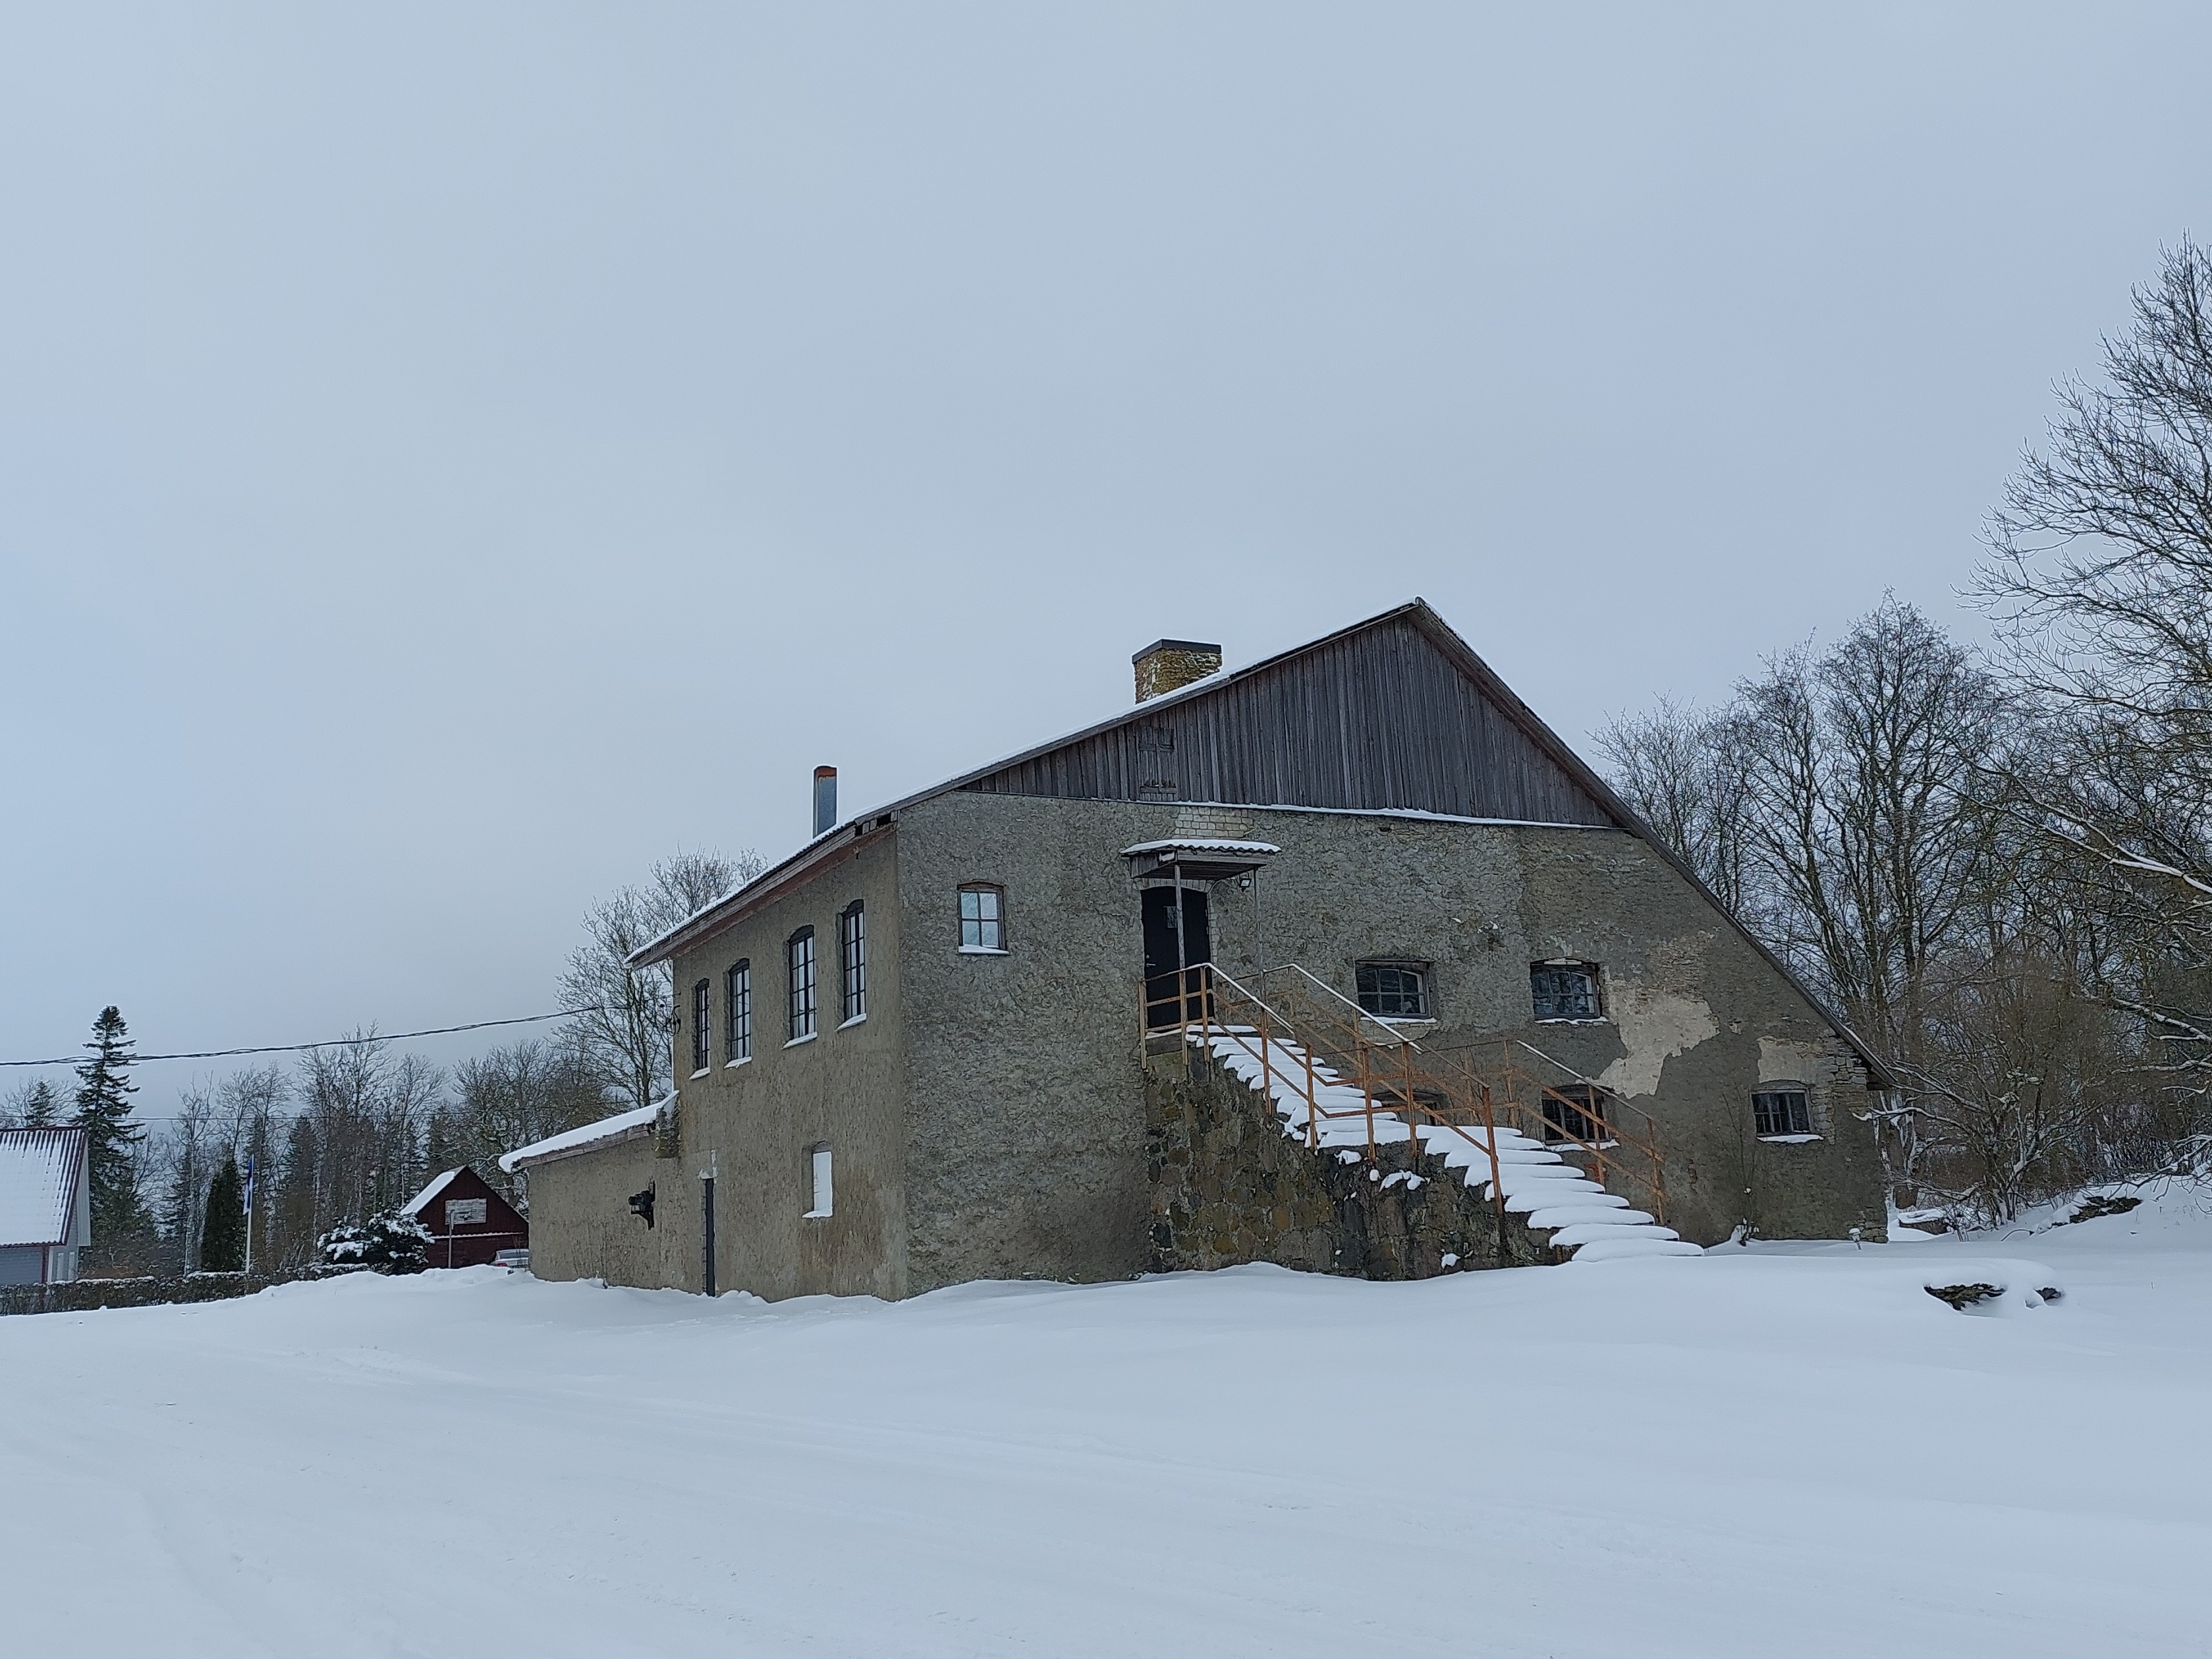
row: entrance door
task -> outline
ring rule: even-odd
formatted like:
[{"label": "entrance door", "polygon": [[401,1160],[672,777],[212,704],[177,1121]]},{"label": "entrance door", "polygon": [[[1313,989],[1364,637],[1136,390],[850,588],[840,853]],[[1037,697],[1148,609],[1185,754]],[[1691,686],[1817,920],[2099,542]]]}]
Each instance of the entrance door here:
[{"label": "entrance door", "polygon": [[[1201,998],[1195,975],[1185,988],[1179,1012],[1176,977],[1178,962],[1176,889],[1151,888],[1141,890],[1147,1026],[1153,1029],[1176,1026],[1199,1016]],[[1180,924],[1182,938],[1181,962],[1190,969],[1210,962],[1212,957],[1207,894],[1203,889],[1182,888]]]}]

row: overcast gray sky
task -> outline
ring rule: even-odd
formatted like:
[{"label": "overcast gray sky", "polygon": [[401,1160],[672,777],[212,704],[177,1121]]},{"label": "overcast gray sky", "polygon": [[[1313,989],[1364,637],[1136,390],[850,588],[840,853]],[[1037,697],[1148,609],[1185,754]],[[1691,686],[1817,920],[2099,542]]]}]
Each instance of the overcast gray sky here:
[{"label": "overcast gray sky", "polygon": [[[1235,664],[1422,593],[1570,738],[1661,692],[1712,697],[1766,652],[1899,593],[1948,617],[1975,559],[1977,525],[2063,374],[2087,369],[2165,241],[2212,233],[2212,8],[1487,9],[1462,5],[465,5],[0,8],[0,1059],[69,1051],[112,1000],[148,1049],[279,1041],[541,1012],[584,906],[678,846],[787,851],[805,832],[810,768],[836,763],[852,811],[1123,707],[1132,651],[1162,633],[1220,640]],[[152,1113],[188,1070],[146,1078]]]}]

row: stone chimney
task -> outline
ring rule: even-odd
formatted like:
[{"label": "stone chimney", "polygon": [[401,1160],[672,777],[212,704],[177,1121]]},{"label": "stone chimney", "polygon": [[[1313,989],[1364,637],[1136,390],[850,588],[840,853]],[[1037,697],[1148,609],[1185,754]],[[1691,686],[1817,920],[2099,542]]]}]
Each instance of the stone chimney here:
[{"label": "stone chimney", "polygon": [[817,766],[814,773],[813,794],[813,835],[817,837],[835,828],[837,821],[836,789],[837,769],[830,766]]},{"label": "stone chimney", "polygon": [[1140,702],[1180,689],[1218,672],[1223,665],[1222,647],[1217,644],[1174,639],[1161,639],[1133,655],[1136,702]]}]

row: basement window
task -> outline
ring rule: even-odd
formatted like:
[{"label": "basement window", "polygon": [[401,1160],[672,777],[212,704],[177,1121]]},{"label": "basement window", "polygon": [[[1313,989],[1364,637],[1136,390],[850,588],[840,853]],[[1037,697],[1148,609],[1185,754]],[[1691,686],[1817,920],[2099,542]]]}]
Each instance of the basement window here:
[{"label": "basement window", "polygon": [[1588,1146],[1605,1145],[1610,1139],[1605,1113],[1604,1092],[1590,1085],[1577,1081],[1545,1089],[1541,1106],[1546,1144],[1572,1143]]},{"label": "basement window", "polygon": [[832,1154],[830,1146],[826,1142],[814,1146],[809,1152],[809,1170],[811,1205],[801,1218],[828,1218],[834,1212],[834,1194]]},{"label": "basement window", "polygon": [[1801,1085],[1786,1085],[1754,1093],[1752,1097],[1756,1135],[1763,1139],[1810,1137],[1814,1136],[1808,1091]]},{"label": "basement window", "polygon": [[693,1076],[706,1073],[710,1065],[710,981],[702,978],[692,988],[691,1009],[691,1054]]},{"label": "basement window", "polygon": [[963,886],[958,891],[959,950],[968,953],[1005,953],[1003,890],[996,885],[977,884]]},{"label": "basement window", "polygon": [[1538,1022],[1596,1021],[1603,1018],[1599,964],[1579,962],[1555,961],[1532,964],[1530,973],[1534,1018]]},{"label": "basement window", "polygon": [[1430,1018],[1428,963],[1391,960],[1362,962],[1356,966],[1356,986],[1358,1004],[1364,1011],[1380,1018],[1418,1020]]}]

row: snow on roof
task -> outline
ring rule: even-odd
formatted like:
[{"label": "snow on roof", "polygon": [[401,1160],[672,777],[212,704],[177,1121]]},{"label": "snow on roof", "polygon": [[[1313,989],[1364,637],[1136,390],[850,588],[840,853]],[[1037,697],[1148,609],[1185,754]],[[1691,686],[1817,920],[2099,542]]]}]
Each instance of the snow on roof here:
[{"label": "snow on roof", "polygon": [[462,1171],[456,1168],[441,1173],[431,1180],[422,1191],[402,1207],[401,1213],[411,1217],[416,1216]]},{"label": "snow on roof", "polygon": [[61,1244],[70,1238],[75,1217],[76,1193],[83,1165],[86,1131],[76,1127],[0,1130],[0,1246]]},{"label": "snow on roof", "polygon": [[1279,847],[1262,842],[1215,838],[1168,838],[1139,843],[1124,849],[1121,855],[1125,857],[1170,850],[1259,856],[1272,856],[1280,852]]},{"label": "snow on roof", "polygon": [[533,1162],[559,1153],[570,1152],[623,1137],[633,1131],[652,1125],[664,1109],[674,1100],[672,1095],[655,1103],[581,1126],[507,1152],[498,1159],[500,1169],[510,1174],[526,1161]]}]

